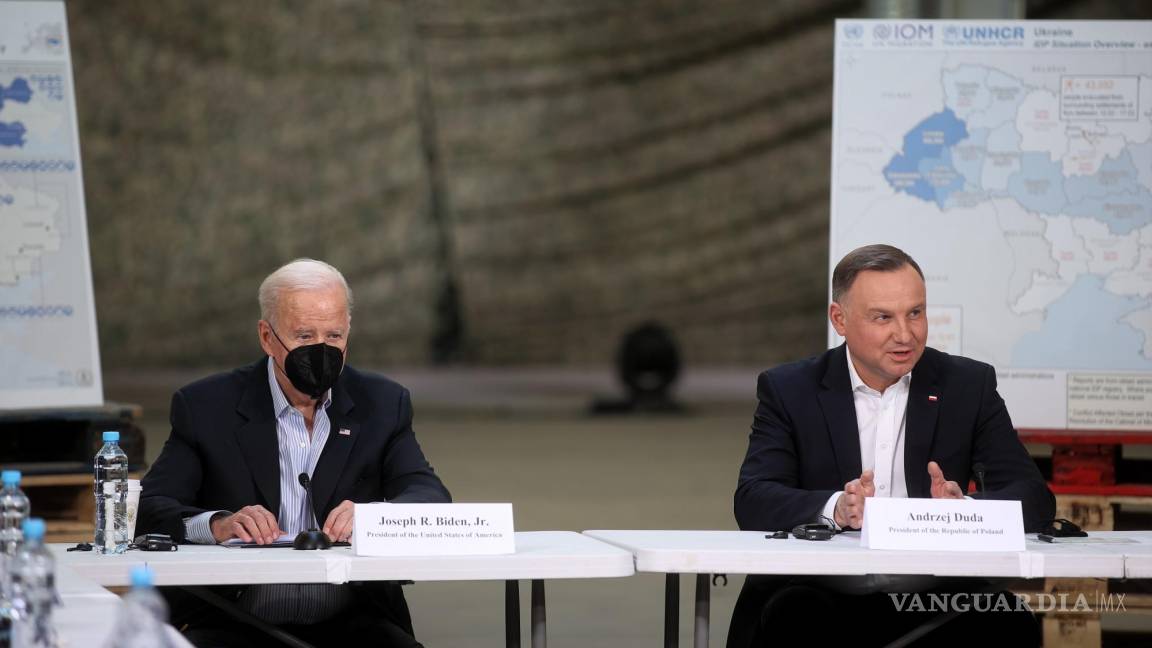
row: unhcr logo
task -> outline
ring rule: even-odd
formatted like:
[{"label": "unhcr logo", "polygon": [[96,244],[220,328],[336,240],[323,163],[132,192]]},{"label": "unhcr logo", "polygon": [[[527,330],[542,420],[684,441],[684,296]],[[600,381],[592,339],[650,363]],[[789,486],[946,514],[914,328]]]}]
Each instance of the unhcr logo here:
[{"label": "unhcr logo", "polygon": [[1025,37],[1025,27],[1008,24],[1001,25],[949,25],[944,30],[944,39],[947,44],[974,45],[1023,45]]},{"label": "unhcr logo", "polygon": [[970,40],[1024,40],[1024,27],[996,26],[965,26],[960,29],[961,37]]}]

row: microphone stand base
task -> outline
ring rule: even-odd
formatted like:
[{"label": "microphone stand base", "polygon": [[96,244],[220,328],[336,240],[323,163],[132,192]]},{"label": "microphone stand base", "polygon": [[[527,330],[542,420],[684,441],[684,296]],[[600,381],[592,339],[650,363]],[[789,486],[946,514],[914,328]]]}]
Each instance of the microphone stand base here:
[{"label": "microphone stand base", "polygon": [[332,546],[329,538],[321,530],[311,529],[312,530],[301,531],[296,537],[293,542],[293,548],[297,550],[321,550],[328,549]]}]

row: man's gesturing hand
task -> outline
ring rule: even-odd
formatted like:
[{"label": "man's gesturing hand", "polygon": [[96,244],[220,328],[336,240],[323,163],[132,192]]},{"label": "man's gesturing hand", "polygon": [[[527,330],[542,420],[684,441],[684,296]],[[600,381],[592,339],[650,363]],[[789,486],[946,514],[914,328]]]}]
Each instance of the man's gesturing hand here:
[{"label": "man's gesturing hand", "polygon": [[872,470],[867,470],[862,473],[861,477],[845,484],[844,491],[837,501],[834,514],[836,524],[842,527],[861,528],[864,514],[864,498],[875,496],[874,474]]},{"label": "man's gesturing hand", "polygon": [[236,537],[247,543],[267,544],[273,542],[284,533],[279,527],[275,516],[261,505],[251,505],[244,507],[235,513],[214,518],[210,523],[211,531],[216,542],[223,542]]},{"label": "man's gesturing hand", "polygon": [[957,482],[953,481],[947,481],[939,465],[935,461],[930,461],[927,466],[928,472],[931,478],[930,490],[932,498],[955,499],[963,499],[964,495],[962,490]]}]

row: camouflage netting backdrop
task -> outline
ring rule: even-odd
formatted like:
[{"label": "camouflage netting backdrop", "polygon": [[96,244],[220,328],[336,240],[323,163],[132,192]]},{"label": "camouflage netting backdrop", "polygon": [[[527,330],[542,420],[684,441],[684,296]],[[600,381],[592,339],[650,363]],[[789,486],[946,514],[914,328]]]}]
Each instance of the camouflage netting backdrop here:
[{"label": "camouflage netting backdrop", "polygon": [[[255,358],[256,289],[264,274],[296,256],[322,257],[344,270],[356,293],[352,348],[359,364],[600,364],[610,361],[622,334],[652,319],[671,327],[689,364],[762,365],[815,352],[824,345],[834,17],[861,15],[862,1],[662,0],[308,1],[85,0],[68,2],[101,344],[105,367],[230,365]],[[1045,18],[1132,11],[1124,2],[1048,2]]]}]

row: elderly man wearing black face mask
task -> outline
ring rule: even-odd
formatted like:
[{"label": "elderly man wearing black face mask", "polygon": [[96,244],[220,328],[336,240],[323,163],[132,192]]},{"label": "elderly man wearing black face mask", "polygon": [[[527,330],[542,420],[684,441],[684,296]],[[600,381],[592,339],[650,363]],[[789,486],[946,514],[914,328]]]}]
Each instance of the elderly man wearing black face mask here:
[{"label": "elderly man wearing black face mask", "polygon": [[[328,263],[300,258],[273,272],[260,287],[259,341],[266,357],[249,366],[201,380],[175,392],[171,409],[172,432],[156,462],[144,479],[136,533],[164,532],[183,542],[210,544],[236,540],[263,545],[310,528],[316,520],[331,541],[347,541],[351,533],[354,502],[448,502],[450,497],[415,441],[408,390],[386,378],[346,367],[353,297],[342,275]],[[217,592],[251,617],[276,626],[315,645],[357,645],[364,636],[378,637],[385,646],[415,646],[411,622],[399,585],[387,583],[264,585]],[[196,645],[241,646],[262,643],[252,627],[170,590],[174,625],[188,625],[187,637]],[[298,478],[307,473],[313,489],[312,509]]]}]

